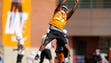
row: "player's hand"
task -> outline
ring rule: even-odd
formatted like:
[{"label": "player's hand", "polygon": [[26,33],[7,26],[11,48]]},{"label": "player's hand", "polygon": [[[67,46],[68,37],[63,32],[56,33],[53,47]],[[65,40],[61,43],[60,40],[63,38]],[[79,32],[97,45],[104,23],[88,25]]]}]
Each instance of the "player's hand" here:
[{"label": "player's hand", "polygon": [[18,47],[17,49],[13,49],[13,51],[18,51]]},{"label": "player's hand", "polygon": [[76,0],[76,2],[79,2],[79,0]]},{"label": "player's hand", "polygon": [[80,0],[75,0],[76,5],[79,1]]}]

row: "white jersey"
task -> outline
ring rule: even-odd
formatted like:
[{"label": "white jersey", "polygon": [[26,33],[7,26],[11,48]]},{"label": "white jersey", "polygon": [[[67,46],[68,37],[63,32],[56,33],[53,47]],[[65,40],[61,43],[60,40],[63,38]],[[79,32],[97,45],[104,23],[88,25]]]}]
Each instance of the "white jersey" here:
[{"label": "white jersey", "polygon": [[18,54],[23,55],[24,55],[24,50],[20,49],[19,51],[18,49]]},{"label": "white jersey", "polygon": [[[16,36],[16,40],[18,41],[18,45],[23,45],[24,47],[24,41],[23,37],[21,33],[17,33]],[[18,54],[24,55],[24,51],[25,50],[22,49],[18,50]],[[18,47],[19,49],[19,46]]]},{"label": "white jersey", "polygon": [[100,55],[101,57],[104,61],[104,63],[110,63],[108,61],[103,54]]},{"label": "white jersey", "polygon": [[24,40],[22,39],[18,41],[20,45],[24,45]]},{"label": "white jersey", "polygon": [[[45,48],[46,49],[50,49],[51,47],[51,42],[47,44]],[[42,43],[44,43],[47,36],[48,35],[44,35],[43,37],[42,35]]]},{"label": "white jersey", "polygon": [[50,49],[51,47],[51,42],[47,44],[45,48],[46,49]]}]

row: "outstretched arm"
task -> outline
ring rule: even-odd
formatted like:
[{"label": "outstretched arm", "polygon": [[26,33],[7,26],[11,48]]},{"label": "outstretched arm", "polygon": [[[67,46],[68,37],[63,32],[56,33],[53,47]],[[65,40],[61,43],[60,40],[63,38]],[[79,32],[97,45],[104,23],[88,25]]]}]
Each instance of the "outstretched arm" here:
[{"label": "outstretched arm", "polygon": [[67,19],[69,19],[75,11],[77,8],[77,7],[79,0],[75,0],[75,4],[72,10],[70,11],[69,11]]},{"label": "outstretched arm", "polygon": [[56,13],[59,9],[61,6],[61,5],[66,4],[64,3],[68,0],[63,0],[60,2],[59,3],[57,6],[57,8],[56,8],[54,13]]}]

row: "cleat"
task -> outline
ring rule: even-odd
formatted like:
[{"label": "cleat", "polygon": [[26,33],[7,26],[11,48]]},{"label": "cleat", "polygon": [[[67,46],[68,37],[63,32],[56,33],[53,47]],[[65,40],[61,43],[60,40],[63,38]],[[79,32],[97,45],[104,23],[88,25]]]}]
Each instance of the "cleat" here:
[{"label": "cleat", "polygon": [[37,60],[39,59],[39,55],[37,54],[34,59]]}]

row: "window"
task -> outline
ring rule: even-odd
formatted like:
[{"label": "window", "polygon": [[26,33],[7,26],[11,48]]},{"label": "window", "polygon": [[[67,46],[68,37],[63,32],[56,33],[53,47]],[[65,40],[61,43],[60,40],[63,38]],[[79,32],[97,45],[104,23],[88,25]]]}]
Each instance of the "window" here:
[{"label": "window", "polygon": [[108,53],[108,51],[111,46],[111,37],[100,37],[99,47],[102,51],[103,52]]},{"label": "window", "polygon": [[[111,0],[79,0],[79,6],[78,4],[79,8],[111,8]],[[67,0],[69,1],[65,4],[67,5],[71,8],[73,6],[74,2],[74,0]]]},{"label": "window", "polygon": [[104,8],[111,8],[111,0],[104,0]]}]

